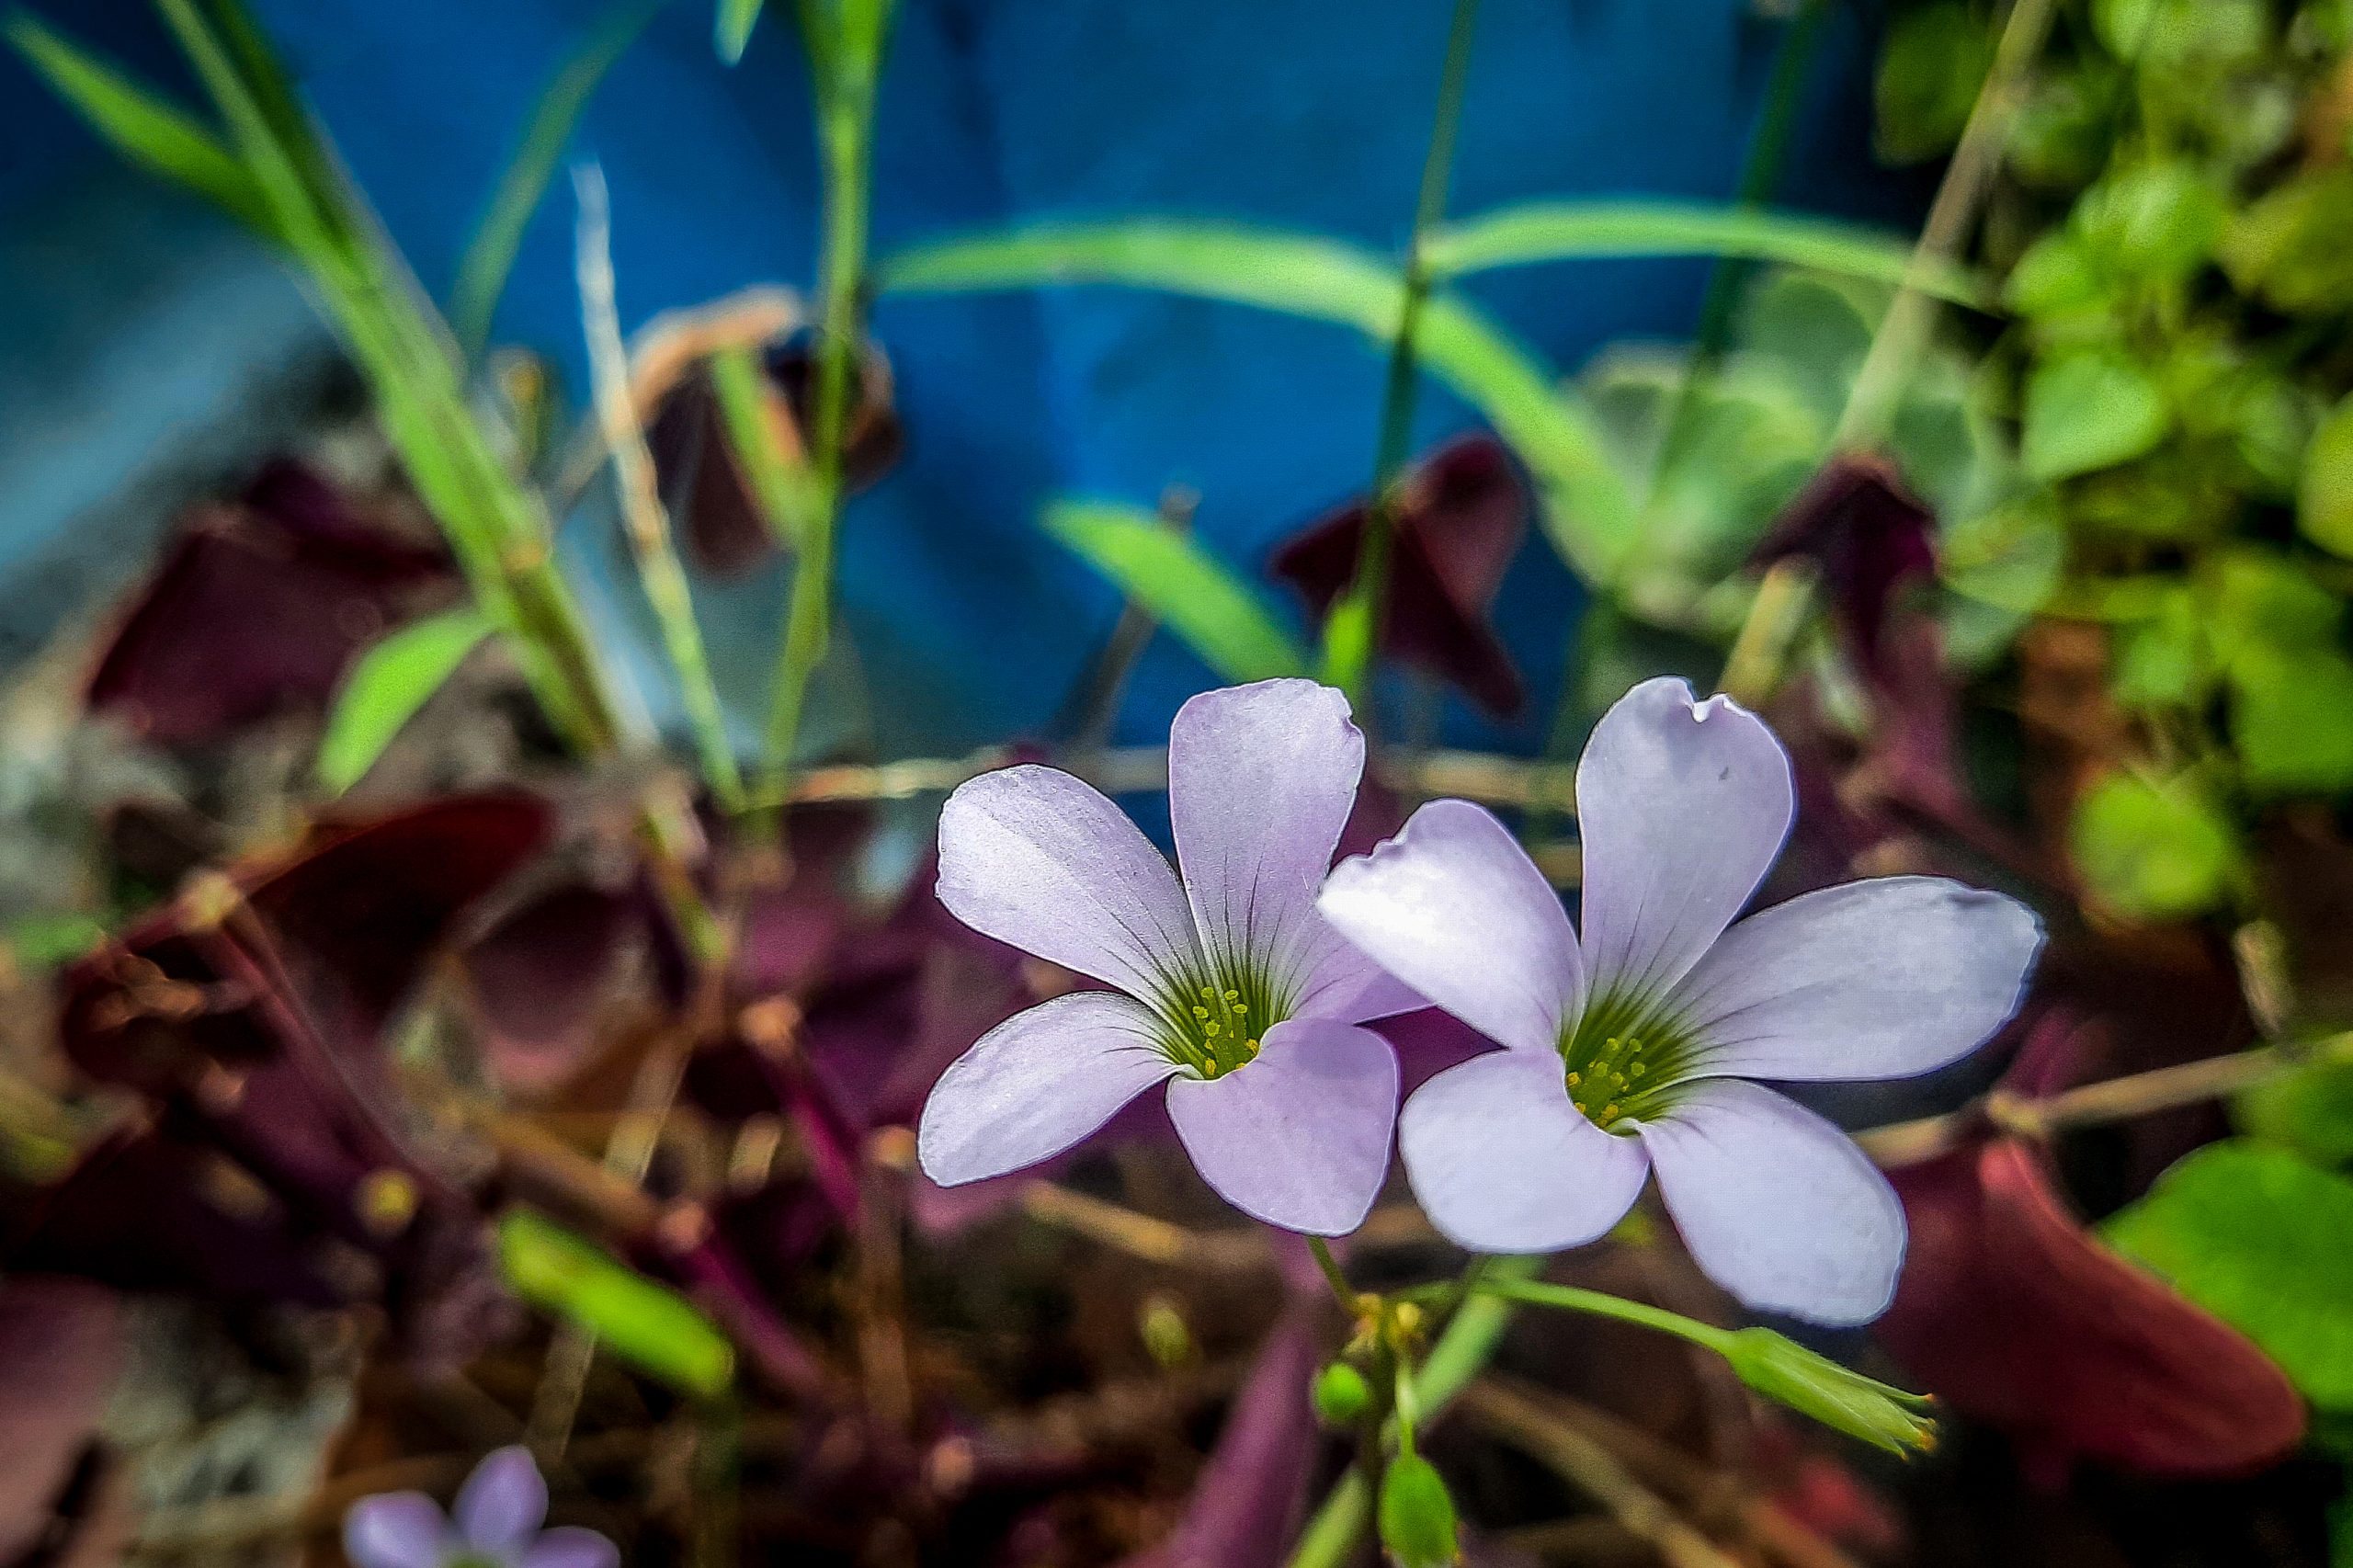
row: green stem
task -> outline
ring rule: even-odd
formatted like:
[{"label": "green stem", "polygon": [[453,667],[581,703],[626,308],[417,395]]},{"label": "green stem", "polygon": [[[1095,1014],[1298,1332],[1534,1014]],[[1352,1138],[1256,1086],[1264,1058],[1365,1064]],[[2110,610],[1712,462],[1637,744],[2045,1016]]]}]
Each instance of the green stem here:
[{"label": "green stem", "polygon": [[[1423,1425],[1435,1418],[1487,1364],[1514,1312],[1516,1303],[1490,1287],[1500,1281],[1520,1279],[1542,1267],[1542,1258],[1502,1257],[1484,1261],[1484,1286],[1461,1304],[1420,1367],[1412,1373],[1412,1397]],[[1287,1568],[1336,1568],[1351,1560],[1370,1521],[1373,1484],[1361,1468],[1353,1469],[1336,1484],[1308,1523],[1293,1551]]]},{"label": "green stem", "polygon": [[1359,1293],[1351,1285],[1336,1261],[1326,1240],[1320,1236],[1310,1236],[1308,1240],[1313,1256],[1343,1311],[1353,1313],[1357,1311]]},{"label": "green stem", "polygon": [[1678,1313],[1604,1292],[1526,1278],[1488,1278],[1473,1286],[1474,1295],[1499,1298],[1521,1303],[1605,1317],[1669,1334],[1723,1355],[1730,1339],[1728,1331]]},{"label": "green stem", "polygon": [[619,325],[609,245],[608,205],[605,182],[597,165],[586,163],[574,172],[578,204],[576,269],[595,405],[613,469],[623,520],[647,599],[654,612],[710,786],[722,809],[733,812],[742,804],[744,784],[692,603],[691,593],[659,494],[653,459],[630,392],[627,355]]},{"label": "green stem", "polygon": [[764,749],[765,793],[784,796],[801,725],[809,680],[830,645],[835,542],[842,507],[844,450],[850,415],[854,367],[861,347],[869,228],[871,136],[876,84],[892,0],[843,0],[837,8],[817,0],[802,0],[801,16],[812,60],[825,186],[813,441],[813,506],[802,537],[780,645]]},{"label": "green stem", "polygon": [[1361,708],[1377,643],[1392,556],[1401,480],[1409,452],[1416,385],[1416,338],[1434,278],[1427,254],[1431,236],[1442,221],[1464,97],[1478,0],[1455,0],[1435,117],[1404,260],[1403,290],[1385,383],[1370,506],[1351,585],[1327,615],[1324,634],[1325,676]]}]

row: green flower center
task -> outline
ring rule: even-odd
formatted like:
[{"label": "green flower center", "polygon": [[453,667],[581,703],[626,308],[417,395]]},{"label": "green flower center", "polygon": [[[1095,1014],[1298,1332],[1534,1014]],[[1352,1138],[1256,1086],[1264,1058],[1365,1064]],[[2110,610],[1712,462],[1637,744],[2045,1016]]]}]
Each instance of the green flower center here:
[{"label": "green flower center", "polygon": [[1256,1058],[1266,1032],[1288,1016],[1291,999],[1255,965],[1218,965],[1172,981],[1157,1006],[1163,1022],[1162,1046],[1170,1057],[1206,1079],[1214,1079]]},{"label": "green flower center", "polygon": [[1581,1017],[1564,1031],[1560,1046],[1565,1084],[1574,1107],[1597,1127],[1608,1131],[1623,1119],[1649,1119],[1668,1106],[1675,1088],[1688,1079],[1695,1056],[1693,1040],[1678,1020],[1653,1003],[1607,995],[1590,999]]}]

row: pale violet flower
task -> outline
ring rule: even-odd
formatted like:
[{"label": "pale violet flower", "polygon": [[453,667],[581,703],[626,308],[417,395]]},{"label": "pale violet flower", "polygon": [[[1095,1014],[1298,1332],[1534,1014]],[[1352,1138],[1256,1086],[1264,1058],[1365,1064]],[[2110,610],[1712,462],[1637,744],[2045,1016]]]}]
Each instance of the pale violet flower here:
[{"label": "pale violet flower", "polygon": [[947,801],[940,819],[938,897],[972,927],[1118,989],[1077,991],[1048,1000],[995,1028],[944,1073],[924,1108],[917,1139],[923,1170],[944,1186],[977,1180],[1030,1165],[1077,1143],[1138,1095],[1165,1083],[1166,1112],[1201,1176],[1227,1200],[1252,1217],[1298,1232],[1340,1235],[1359,1224],[1386,1173],[1399,1088],[1394,1052],[1359,1023],[1421,1004],[1327,926],[1313,902],[1356,796],[1365,745],[1340,692],[1303,679],[1279,679],[1199,695],[1183,705],[1170,730],[1168,801],[1182,879],[1110,801],[1069,774],[1036,765],[1006,768],[966,782]]},{"label": "pale violet flower", "polygon": [[1733,923],[1778,855],[1794,815],[1790,767],[1779,742],[1757,718],[1723,697],[1695,703],[1684,682],[1662,677],[1633,687],[1597,725],[1575,775],[1584,863],[1582,933],[1509,832],[1483,809],[1455,800],[1424,805],[1393,841],[1334,870],[1319,905],[1339,931],[1427,998],[1506,1047],[1438,1074],[1411,1096],[1400,1119],[1400,1149],[1417,1197],[1438,1228],[1463,1246],[1484,1252],[1551,1252],[1597,1239],[1625,1214],[1651,1173],[1699,1267],[1751,1306],[1836,1324],[1869,1321],[1888,1306],[1904,1247],[1903,1211],[1889,1185],[1858,1147],[1824,1119],[1751,1081],[1879,1079],[1915,1075],[1953,1061],[1984,1041],[2013,1011],[2041,937],[2038,920],[2018,902],[1938,878],[1896,876],[1810,892]]},{"label": "pale violet flower", "polygon": [[497,1450],[482,1460],[461,1488],[448,1517],[427,1495],[415,1492],[384,1494],[361,1499],[347,1512],[344,1528],[345,1554],[355,1568],[618,1568],[619,1551],[601,1534],[574,1527],[542,1529],[548,1505],[546,1485],[529,1450],[515,1447]]}]

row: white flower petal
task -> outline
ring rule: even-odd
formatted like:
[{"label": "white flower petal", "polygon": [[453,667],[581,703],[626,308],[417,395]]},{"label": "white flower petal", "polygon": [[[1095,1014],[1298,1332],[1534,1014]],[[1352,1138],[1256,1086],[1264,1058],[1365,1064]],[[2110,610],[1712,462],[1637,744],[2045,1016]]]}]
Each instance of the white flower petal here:
[{"label": "white flower petal", "polygon": [[1269,1029],[1257,1058],[1211,1081],[1184,1075],[1170,1083],[1166,1105],[1175,1128],[1205,1180],[1238,1210],[1267,1223],[1310,1234],[1342,1235],[1360,1225],[1386,1176],[1398,1095],[1398,1067],[1389,1042],[1368,1030],[1324,1020],[1292,1020]]},{"label": "white flower petal", "polygon": [[975,1181],[1034,1165],[1081,1142],[1142,1092],[1177,1070],[1158,1047],[1155,1019],[1142,1005],[1129,998],[1101,992],[1075,992],[1051,999],[998,1024],[946,1070],[926,1102],[918,1128],[917,1153],[924,1173],[943,1187]]},{"label": "white flower petal", "polygon": [[2042,937],[2039,920],[2016,900],[1939,878],[1901,877],[1851,883],[1808,893],[1739,921],[1700,960],[1676,993],[1675,1011],[1700,1040],[1697,1073],[1787,1080],[1864,1080],[1908,1076],[1940,1067],[1978,1047],[2014,1012]]},{"label": "white flower petal", "polygon": [[1180,866],[1203,949],[1232,970],[1247,958],[1267,962],[1290,984],[1302,983],[1324,947],[1313,904],[1351,809],[1364,763],[1364,740],[1340,691],[1307,679],[1285,678],[1201,693],[1186,701],[1176,716],[1169,737],[1169,808]]},{"label": "white flower petal", "polygon": [[1563,1022],[1580,1004],[1584,982],[1575,939],[1557,894],[1502,824],[1480,806],[1442,799],[1417,809],[1397,837],[1333,870],[1318,901],[1324,915],[1341,934],[1428,1000],[1507,1047],[1543,1052],[1552,1062]]},{"label": "white flower petal", "polygon": [[1695,703],[1685,681],[1663,676],[1634,687],[1602,717],[1586,745],[1575,777],[1583,863],[1582,943],[1588,983],[1595,992],[1656,995],[1686,974],[1745,903],[1781,849],[1794,810],[1790,767],[1781,745],[1760,720],[1723,697]]},{"label": "white flower petal", "polygon": [[1399,1147],[1417,1199],[1437,1228],[1464,1248],[1487,1253],[1549,1252],[1589,1243],[1614,1226],[1639,1195],[1650,1162],[1640,1141],[1603,1131],[1573,1108],[1557,1055],[1508,1050],[1483,1055],[1435,1075],[1407,1100],[1399,1122]]},{"label": "white flower petal", "polygon": [[1665,1201],[1693,1256],[1703,1271],[1750,1307],[1836,1325],[1860,1324],[1881,1315],[1891,1302],[1905,1249],[1903,1207],[1884,1177],[1857,1146],[1833,1125],[1774,1092],[1737,1079],[1714,1079],[1686,1085],[1665,1115],[1641,1127]]},{"label": "white flower petal", "polygon": [[1194,967],[1197,949],[1185,896],[1166,861],[1123,812],[1097,790],[1057,769],[1025,764],[985,774],[958,788],[941,810],[938,896],[961,921],[988,936],[1141,996],[1154,997],[1166,975]]}]

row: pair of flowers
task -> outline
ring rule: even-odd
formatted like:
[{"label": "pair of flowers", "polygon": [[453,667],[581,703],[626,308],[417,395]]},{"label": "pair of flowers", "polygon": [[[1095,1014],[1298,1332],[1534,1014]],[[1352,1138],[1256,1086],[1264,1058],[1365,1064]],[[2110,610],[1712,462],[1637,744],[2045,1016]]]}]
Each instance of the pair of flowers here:
[{"label": "pair of flowers", "polygon": [[[1182,880],[1117,806],[1073,776],[1035,765],[1003,769],[964,784],[942,810],[938,895],[972,927],[1110,986],[1055,997],[997,1026],[947,1071],[925,1108],[917,1144],[924,1170],[945,1186],[1009,1173],[1073,1146],[1154,1085],[1197,1169],[1234,1207],[1272,1225],[1335,1236],[1358,1226],[1385,1179],[1392,1131],[1417,1198],[1439,1231],[1475,1252],[1547,1252],[1593,1241],[1622,1218],[1651,1176],[1698,1263],[1748,1305],[1835,1324],[1867,1322],[1888,1304],[1905,1244],[1901,1205],[1860,1150],[1821,1118],[1749,1080],[1889,1079],[1928,1072],[1980,1045],[2013,1011],[2041,937],[2035,916],[2008,898],[1926,876],[1866,881],[1804,895],[1733,923],[1779,852],[1795,811],[1788,756],[1761,721],[1722,697],[1697,702],[1679,679],[1636,686],[1597,725],[1575,776],[1584,868],[1581,931],[1509,832],[1483,809],[1458,800],[1429,802],[1373,854],[1327,870],[1362,774],[1365,744],[1340,693],[1304,680],[1276,680],[1196,696],[1176,715],[1169,741],[1169,804]],[[1396,1055],[1365,1023],[1430,1004],[1452,1014],[1502,1047],[1432,1077],[1399,1110]]]}]

